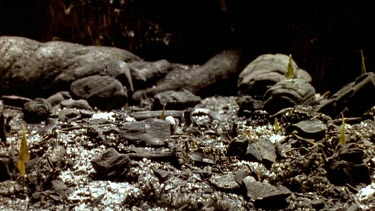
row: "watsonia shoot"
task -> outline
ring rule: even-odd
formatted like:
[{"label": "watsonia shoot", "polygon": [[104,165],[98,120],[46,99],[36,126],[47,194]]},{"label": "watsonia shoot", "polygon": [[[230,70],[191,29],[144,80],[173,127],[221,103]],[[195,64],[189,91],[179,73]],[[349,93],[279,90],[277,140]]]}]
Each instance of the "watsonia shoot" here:
[{"label": "watsonia shoot", "polygon": [[292,64],[293,59],[292,61],[292,56],[290,53],[289,58],[289,60],[286,75],[285,73],[286,78],[291,79],[295,78],[294,77],[294,70]]},{"label": "watsonia shoot", "polygon": [[29,160],[29,155],[28,151],[26,133],[26,129],[24,125],[22,125],[22,137],[21,144],[18,157],[17,163],[17,167],[19,171],[19,172],[22,176],[26,175],[26,162],[30,161]]}]

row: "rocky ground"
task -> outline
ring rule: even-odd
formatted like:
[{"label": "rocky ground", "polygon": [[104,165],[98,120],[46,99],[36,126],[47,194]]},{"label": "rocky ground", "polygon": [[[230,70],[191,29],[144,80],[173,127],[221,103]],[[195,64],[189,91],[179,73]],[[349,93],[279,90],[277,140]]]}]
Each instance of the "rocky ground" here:
[{"label": "rocky ground", "polygon": [[[346,125],[347,145],[339,146],[341,119],[332,119],[320,113],[309,113],[307,108],[298,107],[280,112],[277,116],[271,116],[265,111],[259,110],[240,115],[240,97],[230,96],[207,97],[191,109],[181,112],[165,110],[163,119],[160,112],[149,112],[149,118],[139,115],[148,110],[147,103],[142,106],[131,106],[109,112],[92,111],[77,109],[63,121],[61,116],[39,124],[27,124],[27,136],[30,159],[25,176],[20,176],[15,168],[8,168],[9,179],[1,182],[1,210],[202,210],[370,210],[375,208],[374,169],[374,151],[375,123],[372,115],[362,119],[348,118]],[[14,162],[17,156],[21,138],[22,110],[4,105],[3,113],[6,118],[13,117],[8,123],[7,143],[1,146],[2,162]],[[297,122],[320,120],[313,128],[297,127]],[[126,125],[135,121],[148,123],[138,128],[134,127],[129,129]],[[126,130],[132,133],[133,137],[127,137],[121,132]],[[279,118],[279,128],[275,129],[274,118]]]},{"label": "rocky ground", "polygon": [[125,50],[107,47],[80,45],[58,41],[43,43],[19,37],[0,37],[0,82],[0,210],[7,210],[371,210],[375,209],[375,186],[374,181],[375,141],[375,74],[371,72],[362,74],[335,93],[317,93],[310,83],[312,79],[308,72],[298,67],[291,55],[277,54],[264,54],[249,62],[238,50],[230,49],[220,52],[202,65],[173,64],[166,60],[145,61]]}]

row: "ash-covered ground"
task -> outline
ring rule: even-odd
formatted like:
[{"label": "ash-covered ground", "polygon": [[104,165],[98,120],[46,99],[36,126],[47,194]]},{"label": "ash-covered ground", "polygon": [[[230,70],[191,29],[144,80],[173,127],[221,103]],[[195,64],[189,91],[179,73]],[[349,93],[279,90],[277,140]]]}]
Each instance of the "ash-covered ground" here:
[{"label": "ash-covered ground", "polygon": [[[375,129],[374,116],[370,113],[362,118],[345,118],[345,144],[339,144],[342,127],[342,118],[333,119],[323,114],[311,111],[308,106],[299,106],[285,109],[272,116],[262,110],[244,111],[239,107],[240,97],[230,96],[207,97],[192,108],[181,111],[170,111],[167,104],[165,111],[151,111],[144,115],[150,108],[147,103],[106,112],[74,109],[54,110],[56,115],[38,124],[27,124],[22,120],[23,114],[20,109],[4,105],[3,114],[6,120],[7,142],[1,145],[1,163],[2,178],[9,177],[0,183],[0,210],[7,210],[370,210],[375,209],[374,163],[375,159],[374,145]],[[27,127],[27,141],[30,159],[26,166],[26,176],[21,176],[15,166],[22,137],[22,123]]]}]

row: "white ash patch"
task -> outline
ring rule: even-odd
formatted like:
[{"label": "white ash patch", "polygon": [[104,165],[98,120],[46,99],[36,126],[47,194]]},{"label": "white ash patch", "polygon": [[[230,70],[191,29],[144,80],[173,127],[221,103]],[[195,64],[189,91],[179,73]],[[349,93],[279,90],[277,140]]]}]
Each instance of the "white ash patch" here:
[{"label": "white ash patch", "polygon": [[115,122],[115,113],[113,112],[101,112],[99,113],[94,113],[92,117],[92,119],[104,119],[110,121]]},{"label": "white ash patch", "polygon": [[369,185],[361,189],[356,195],[356,196],[358,199],[359,205],[361,209],[366,210],[374,210],[375,208],[375,198],[374,200],[375,192],[375,184],[374,182]]}]

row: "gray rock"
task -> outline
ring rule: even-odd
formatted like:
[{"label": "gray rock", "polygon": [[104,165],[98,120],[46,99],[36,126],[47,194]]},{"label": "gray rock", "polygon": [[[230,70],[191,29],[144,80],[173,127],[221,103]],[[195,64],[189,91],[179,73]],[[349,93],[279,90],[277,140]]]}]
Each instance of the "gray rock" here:
[{"label": "gray rock", "polygon": [[68,90],[71,82],[75,80],[75,72],[87,65],[90,67],[101,66],[103,63],[114,60],[127,62],[140,59],[128,51],[112,47],[96,46],[87,46],[59,41],[54,41],[42,43],[27,38],[7,36],[0,36],[0,73],[2,76],[0,80],[0,89],[3,94],[11,93],[23,96],[31,96],[36,97],[47,96],[63,90]]},{"label": "gray rock", "polygon": [[[289,60],[289,56],[282,54],[264,54],[259,56],[249,64],[245,68],[239,75],[238,84],[238,95],[248,95],[253,96],[256,98],[262,98],[264,94],[268,89],[270,87],[280,81],[285,79],[285,74],[287,71]],[[297,64],[292,59],[292,66],[294,70],[294,78],[302,79],[308,82],[312,81],[311,77],[305,70],[298,68]]]},{"label": "gray rock", "polygon": [[246,158],[250,160],[254,160],[265,163],[265,165],[274,163],[276,160],[276,156],[277,158],[276,152],[275,145],[270,141],[266,139],[262,139],[258,141],[249,145],[247,148],[246,154]]},{"label": "gray rock", "polygon": [[98,108],[104,110],[108,110],[120,108],[126,103],[127,97],[126,88],[116,79],[109,76],[103,76],[95,75],[80,79],[73,82],[70,89],[73,95],[77,98],[84,99],[88,101],[90,106]]},{"label": "gray rock", "polygon": [[23,110],[24,118],[25,121],[31,123],[35,123],[40,122],[45,120],[51,115],[52,109],[51,104],[46,100],[42,98],[35,98],[37,99],[28,102],[24,104]]},{"label": "gray rock", "polygon": [[264,96],[265,103],[264,104],[264,109],[268,111],[269,113],[273,114],[279,111],[284,108],[291,107],[302,104],[307,105],[311,105],[315,104],[315,90],[313,86],[305,80],[297,79],[285,79],[287,80],[282,80],[278,82],[271,87],[267,90]]},{"label": "gray rock", "polygon": [[71,98],[71,96],[69,92],[65,91],[62,91],[52,95],[46,99],[51,105],[52,106],[58,105],[59,104],[63,101],[67,99]]},{"label": "gray rock", "polygon": [[120,128],[120,134],[119,132],[120,137],[130,142],[138,145],[157,146],[163,146],[166,144],[166,140],[169,139],[171,132],[169,123],[167,121],[159,119],[148,119],[138,122],[127,122],[123,124]]},{"label": "gray rock", "polygon": [[166,108],[176,110],[181,110],[186,109],[190,107],[194,107],[197,104],[202,101],[201,97],[197,96],[186,90],[182,90],[184,91],[167,91],[159,93],[154,96],[154,100],[153,109],[162,109],[164,105],[165,104],[166,104]]},{"label": "gray rock", "polygon": [[61,107],[70,108],[84,109],[89,110],[93,110],[87,101],[88,100],[81,99],[77,100],[71,99],[66,99],[68,100],[64,100],[60,103]]},{"label": "gray rock", "polygon": [[250,200],[254,202],[255,207],[259,209],[275,210],[283,208],[287,206],[286,198],[291,195],[291,191],[283,186],[274,186],[266,182],[261,182],[257,181],[251,176],[247,176],[243,181],[247,190],[247,195],[250,199]]},{"label": "gray rock", "polygon": [[133,85],[132,78],[128,65],[124,61],[114,60],[110,60],[100,63],[90,63],[86,65],[76,68],[72,76],[68,74],[70,72],[65,72],[60,74],[55,80],[58,84],[59,80],[68,82],[72,82],[78,79],[83,78],[94,75],[109,76],[117,79],[124,85],[125,85],[131,89],[131,91],[134,91]]},{"label": "gray rock", "polygon": [[143,89],[152,84],[153,84],[164,76],[170,71],[171,65],[167,60],[164,59],[153,62],[143,61],[137,61],[131,62],[128,64],[131,72],[131,74],[134,80],[135,86],[138,90]]},{"label": "gray rock", "polygon": [[294,124],[290,125],[286,128],[286,134],[289,134],[295,131],[300,136],[304,138],[310,138],[314,139],[319,140],[325,136],[325,133],[328,128],[326,124],[322,121],[318,119],[310,119],[308,120],[304,120]]},{"label": "gray rock", "polygon": [[[158,81],[156,85],[150,88],[143,90],[139,90],[134,93],[132,98],[137,101],[147,97],[151,97],[158,93],[165,91],[172,90],[179,91],[184,89],[189,91],[195,94],[205,91],[204,89],[208,89],[215,90],[214,85],[226,80],[232,77],[236,77],[240,70],[240,65],[241,55],[239,51],[233,50],[226,50],[216,55],[208,61],[203,65],[197,67],[190,70],[178,69],[170,71],[162,80]],[[218,90],[223,87],[217,87]]]},{"label": "gray rock", "polygon": [[129,168],[131,164],[131,161],[127,155],[118,153],[114,148],[109,148],[104,152],[100,155],[97,156],[91,160],[91,163],[93,167],[97,174],[97,177],[101,179],[120,179]]},{"label": "gray rock", "polygon": [[358,77],[355,81],[349,83],[343,87],[338,91],[329,99],[324,101],[319,105],[316,108],[317,111],[324,113],[332,117],[332,118],[336,118],[341,112],[345,110],[345,116],[361,116],[375,105],[375,74],[372,72],[370,72]]}]

